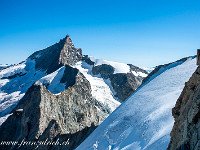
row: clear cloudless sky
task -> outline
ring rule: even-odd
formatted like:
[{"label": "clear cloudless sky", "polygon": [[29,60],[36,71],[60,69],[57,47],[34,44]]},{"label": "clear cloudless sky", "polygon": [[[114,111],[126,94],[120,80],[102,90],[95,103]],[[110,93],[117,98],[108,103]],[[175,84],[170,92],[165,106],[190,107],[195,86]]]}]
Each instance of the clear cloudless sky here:
[{"label": "clear cloudless sky", "polygon": [[57,42],[62,38],[69,34],[77,48],[82,48],[84,54],[87,54],[96,58],[102,58],[108,60],[126,63],[130,63],[139,66],[144,66],[148,67],[171,62],[184,57],[196,54],[196,49],[200,47],[200,0],[113,0],[0,0],[0,64],[13,64],[18,63],[25,59],[35,51],[43,49]]}]

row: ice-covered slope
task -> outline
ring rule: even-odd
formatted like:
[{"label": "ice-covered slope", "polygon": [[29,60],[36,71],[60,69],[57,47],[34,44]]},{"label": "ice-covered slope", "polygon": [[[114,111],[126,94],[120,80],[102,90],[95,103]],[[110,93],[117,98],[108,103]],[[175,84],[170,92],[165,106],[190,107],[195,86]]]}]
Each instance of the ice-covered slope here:
[{"label": "ice-covered slope", "polygon": [[[146,77],[148,74],[149,73],[153,70],[153,68],[138,68],[137,73],[134,69],[134,72],[131,67],[130,66],[130,65],[122,63],[110,61],[102,59],[96,59],[93,57],[89,57],[91,60],[92,61],[94,62],[94,66],[100,66],[104,64],[112,66],[114,69],[114,74],[121,73],[127,73],[131,72],[132,73],[136,76]],[[145,72],[141,72],[140,70],[144,70],[143,71],[145,70]],[[150,69],[151,71],[149,71]]]},{"label": "ice-covered slope", "polygon": [[107,108],[109,112],[111,112],[115,110],[121,103],[118,101],[116,97],[114,97],[114,90],[113,90],[111,85],[109,86],[110,81],[107,78],[106,82],[100,75],[96,76],[92,74],[92,67],[93,66],[89,65],[83,61],[79,61],[74,67],[78,69],[86,78],[89,81],[91,85],[92,93],[93,97]]},{"label": "ice-covered slope", "polygon": [[185,83],[190,77],[197,67],[195,58],[190,58],[185,61],[179,61],[166,66],[161,67],[156,73],[150,77],[148,81],[143,85],[129,98],[112,113],[77,149],[78,150],[116,150],[120,149],[127,150],[138,150],[143,149],[154,150],[158,150],[166,149],[169,143],[170,139],[169,135],[173,125],[174,121],[172,116],[171,111],[175,104],[183,88]]}]

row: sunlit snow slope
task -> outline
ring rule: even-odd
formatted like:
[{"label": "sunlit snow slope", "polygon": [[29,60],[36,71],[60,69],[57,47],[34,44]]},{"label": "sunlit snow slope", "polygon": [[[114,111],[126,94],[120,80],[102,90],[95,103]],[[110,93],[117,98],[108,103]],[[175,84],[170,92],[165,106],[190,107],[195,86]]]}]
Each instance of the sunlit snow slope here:
[{"label": "sunlit snow slope", "polygon": [[77,149],[78,150],[134,150],[139,150],[143,149],[154,150],[158,150],[166,149],[170,139],[169,135],[173,125],[174,121],[171,112],[184,86],[185,82],[189,80],[190,77],[196,68],[196,58],[190,58],[184,62],[176,62],[169,65],[165,68],[163,67],[155,74],[141,87],[129,98],[112,113]]}]

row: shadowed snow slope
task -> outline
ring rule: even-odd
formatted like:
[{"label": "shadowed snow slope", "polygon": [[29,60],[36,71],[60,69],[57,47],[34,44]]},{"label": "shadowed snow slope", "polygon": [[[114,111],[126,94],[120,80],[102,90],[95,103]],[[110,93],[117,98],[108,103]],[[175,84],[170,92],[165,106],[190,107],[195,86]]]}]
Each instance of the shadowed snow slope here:
[{"label": "shadowed snow slope", "polygon": [[175,104],[178,97],[183,89],[185,83],[190,77],[197,67],[195,58],[189,58],[188,60],[180,62],[176,62],[171,64],[166,67],[163,67],[155,74],[143,85],[129,98],[121,105],[99,126],[76,150],[116,150],[120,149],[127,150],[139,150],[143,149],[154,150],[166,149],[170,140],[170,132],[173,126],[174,120],[172,116],[171,111]]}]

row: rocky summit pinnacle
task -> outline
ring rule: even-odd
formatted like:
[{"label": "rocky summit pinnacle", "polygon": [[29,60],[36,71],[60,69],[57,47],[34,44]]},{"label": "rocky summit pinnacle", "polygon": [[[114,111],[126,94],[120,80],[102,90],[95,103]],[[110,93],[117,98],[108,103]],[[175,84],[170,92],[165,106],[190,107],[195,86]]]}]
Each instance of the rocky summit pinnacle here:
[{"label": "rocky summit pinnacle", "polygon": [[48,73],[52,73],[53,72],[62,66],[67,65],[74,65],[74,64],[82,59],[82,50],[80,49],[75,48],[73,43],[69,35],[67,35],[67,36],[59,41],[59,43],[57,43],[47,48],[36,52],[32,54],[29,58],[34,59],[36,62],[36,70],[45,70],[47,74]]},{"label": "rocky summit pinnacle", "polygon": [[76,62],[81,60],[82,58],[82,51],[81,49],[77,49],[75,48],[73,43],[72,42],[71,38],[68,36],[66,36],[65,41],[65,43],[60,53],[59,62],[59,64],[68,65],[74,65]]}]

